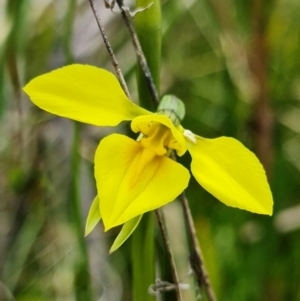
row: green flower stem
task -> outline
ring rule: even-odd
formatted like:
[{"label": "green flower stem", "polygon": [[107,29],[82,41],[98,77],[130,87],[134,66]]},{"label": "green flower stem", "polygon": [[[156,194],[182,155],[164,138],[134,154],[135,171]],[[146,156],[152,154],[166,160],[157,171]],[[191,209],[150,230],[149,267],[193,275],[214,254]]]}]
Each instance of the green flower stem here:
[{"label": "green flower stem", "polygon": [[[130,13],[124,8],[122,0],[116,0],[122,12],[122,16],[131,36],[141,69],[138,73],[137,77],[140,103],[144,107],[150,110],[154,111],[159,101],[157,90],[159,84],[160,62],[161,51],[160,42],[161,37],[160,28],[160,2],[155,0],[151,8],[136,15],[135,20],[140,14],[142,19],[137,24],[137,30],[140,35],[144,35],[147,39],[143,39],[144,46],[139,40],[132,23]],[[132,236],[133,275],[133,300],[137,301],[141,300],[145,301],[154,299],[155,298],[147,293],[149,286],[154,283],[155,275],[154,246],[154,222],[152,213],[147,213],[144,216],[139,227],[135,231]],[[138,0],[136,4],[137,8],[146,7],[149,3],[145,5]],[[148,47],[146,56],[142,50]],[[150,36],[153,44],[147,43]],[[147,62],[152,61],[148,68]],[[151,74],[155,74],[154,81]],[[151,14],[146,16],[151,9]]]},{"label": "green flower stem", "polygon": [[133,285],[132,292],[133,296],[132,301],[153,301],[156,299],[148,293],[149,286],[154,283],[155,274],[154,243],[154,217],[151,211],[148,213],[144,214],[142,219],[139,225],[133,233],[131,241],[132,267],[132,280]]},{"label": "green flower stem", "polygon": [[[135,28],[132,24],[130,14],[124,8],[122,4],[122,0],[117,2],[122,10],[123,19],[129,30],[139,63],[137,75],[137,79],[140,105],[146,109],[154,111],[159,100],[158,91],[159,84],[160,62],[161,51],[160,42],[161,36],[160,29],[160,0],[154,0],[151,8],[141,12],[135,16]],[[155,254],[154,249],[155,243],[154,238],[155,234],[154,229],[154,218],[153,214],[149,213],[143,216],[147,224],[145,234],[145,228],[140,226],[133,234],[134,236],[133,241],[139,239],[139,244],[145,249],[149,249],[147,256],[149,256],[145,263],[146,271],[143,268],[137,261],[133,260],[133,265],[135,273],[133,287],[135,301],[144,300],[152,300],[155,298],[147,293],[149,286],[154,283],[155,277]],[[149,3],[145,1],[136,0],[136,8],[146,7]],[[137,278],[150,272],[146,282],[136,282]],[[135,256],[136,250],[133,250],[133,256]],[[147,38],[141,39],[141,35]],[[150,39],[153,43],[149,43]],[[156,76],[152,77],[153,73]],[[145,51],[147,47],[147,54]]]},{"label": "green flower stem", "polygon": [[178,301],[183,301],[180,289],[179,280],[175,264],[175,260],[170,245],[167,235],[167,233],[165,225],[164,225],[162,212],[159,209],[155,210],[155,211],[157,219],[161,232],[169,260],[171,266],[172,274],[174,282],[176,295]]},{"label": "green flower stem", "polygon": [[[160,77],[161,51],[161,14],[160,1],[158,0],[153,1],[145,0],[136,0],[136,8],[144,8],[148,6],[151,1],[152,5],[144,11],[138,13],[135,17],[135,26],[137,34],[139,40],[144,54],[147,60],[147,63],[151,72],[150,76],[152,76],[153,81],[158,92],[159,91]],[[155,109],[155,103],[151,100],[146,80],[142,69],[139,66],[138,71],[138,85],[140,100],[142,106],[148,109]]]},{"label": "green flower stem", "polygon": [[[156,87],[159,87],[160,62],[161,52],[161,24],[160,1],[154,1],[151,7],[145,11],[143,11],[135,16],[137,35],[132,25],[129,13],[124,9],[122,0],[117,0],[118,4],[122,11],[123,18],[129,30],[136,52],[140,66],[137,73],[140,102],[142,106],[150,110],[155,111],[159,101],[158,95]],[[140,226],[133,234],[132,242],[134,259],[133,264],[134,290],[133,288],[134,300],[145,299],[145,292],[147,288],[148,281],[141,282],[139,276],[145,275],[146,273],[141,272],[142,261],[136,259],[136,249],[146,246],[145,240],[142,235],[144,227]],[[179,282],[174,259],[160,212],[156,210],[156,215],[162,236],[166,249],[170,263],[178,301],[182,301],[182,298],[179,286]],[[144,0],[138,0],[136,4],[138,9],[150,5]],[[152,231],[148,224],[147,232]],[[150,234],[149,238],[153,240]],[[145,51],[145,56],[143,51]]]},{"label": "green flower stem", "polygon": [[[154,283],[155,273],[154,250],[154,221],[153,216],[150,212],[144,215],[139,227],[137,228],[132,236],[132,245],[133,267],[133,300],[153,301],[153,296],[147,294],[150,284]],[[90,4],[95,16],[99,28],[114,66],[118,66],[116,62],[114,54],[109,44],[104,30],[101,24],[101,21],[95,7],[93,0],[89,0]],[[130,96],[125,81],[123,80],[123,76],[119,77],[122,88],[130,99]],[[153,82],[151,82],[154,91],[156,92]],[[158,103],[158,97],[155,93],[156,100]],[[118,69],[116,69],[117,74],[119,74]],[[146,67],[146,60],[144,59]],[[121,70],[120,73],[122,75]]]},{"label": "green flower stem", "polygon": [[[186,223],[187,230],[189,234],[191,240],[192,250],[192,256],[197,264],[192,266],[195,268],[197,265],[197,269],[194,269],[198,282],[200,284],[201,279],[204,280],[204,286],[208,300],[211,301],[217,301],[213,290],[211,286],[201,253],[201,250],[196,237],[196,232],[193,220],[191,214],[188,202],[184,194],[180,196]],[[136,36],[134,30],[131,25],[131,21],[129,15],[128,17],[128,12],[125,11],[123,7],[123,0],[117,0],[118,5],[122,9],[122,13],[125,23],[130,31],[139,62],[145,77],[150,83],[154,82],[152,78],[151,73],[149,74],[149,70],[148,66],[144,67],[145,62],[147,64],[145,57],[141,53],[143,54],[140,45]],[[153,103],[157,104],[153,95],[157,95],[156,89],[151,84],[147,84],[148,88],[152,96]],[[147,103],[146,108],[149,108],[151,104]],[[176,157],[172,156],[175,161],[176,161]],[[148,50],[151,52],[152,48]]]}]

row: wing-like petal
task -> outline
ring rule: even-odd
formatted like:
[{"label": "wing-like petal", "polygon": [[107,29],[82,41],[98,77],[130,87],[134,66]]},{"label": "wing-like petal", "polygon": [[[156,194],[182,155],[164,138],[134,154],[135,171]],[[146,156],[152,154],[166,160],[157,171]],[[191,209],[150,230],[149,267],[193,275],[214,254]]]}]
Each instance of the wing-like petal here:
[{"label": "wing-like petal", "polygon": [[58,69],[46,74],[37,77],[31,81],[24,87],[24,91],[28,94],[31,99],[37,106],[50,113],[82,122],[99,126],[114,126],[125,120],[131,120],[140,115],[151,114],[150,112],[137,106],[127,98],[115,76],[106,70],[87,65],[74,64]]},{"label": "wing-like petal", "polygon": [[87,219],[85,231],[85,236],[87,236],[95,227],[101,219],[100,209],[99,204],[99,199],[98,194],[94,199],[90,208]]},{"label": "wing-like petal", "polygon": [[232,138],[222,137],[215,139],[206,139],[196,136],[196,144],[188,142],[188,149],[192,157],[191,170],[197,181],[209,192],[219,200],[229,206],[250,211],[251,212],[271,215],[273,204],[272,196],[263,167],[255,155],[238,141]]},{"label": "wing-like petal", "polygon": [[136,228],[140,222],[142,215],[140,215],[126,222],[123,226],[121,230],[110,249],[109,253],[111,254],[112,253],[116,251],[130,236]]},{"label": "wing-like petal", "polygon": [[151,149],[143,148],[140,143],[133,140],[125,136],[117,134],[113,134],[103,139],[97,149],[95,157],[95,175],[100,203],[100,209],[106,232],[110,228],[126,222],[131,219],[144,213],[162,206],[172,201],[187,187],[190,176],[188,170],[178,163],[165,156],[156,156],[151,153]]}]

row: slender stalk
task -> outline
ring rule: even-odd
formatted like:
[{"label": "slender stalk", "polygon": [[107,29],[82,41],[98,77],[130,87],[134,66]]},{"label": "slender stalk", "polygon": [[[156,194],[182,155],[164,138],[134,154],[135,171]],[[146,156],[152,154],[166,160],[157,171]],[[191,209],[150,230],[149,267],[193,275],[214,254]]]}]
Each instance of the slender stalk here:
[{"label": "slender stalk", "polygon": [[[148,295],[145,296],[149,286],[154,280],[154,242],[153,238],[154,230],[153,219],[150,214],[146,214],[141,222],[145,226],[137,228],[132,236],[132,242],[133,254],[135,254],[133,264],[133,281],[135,284],[133,292],[133,300],[140,300],[142,296],[143,300],[152,300],[152,296]],[[118,76],[121,86],[128,98],[131,98],[125,81],[122,73],[119,67],[115,56],[111,46],[109,42],[104,29],[101,23],[101,20],[97,11],[93,0],[89,0],[92,9],[97,22],[98,26],[114,67]],[[137,256],[136,251],[138,249],[141,256]],[[146,240],[148,243],[144,244]],[[148,268],[150,265],[150,269]],[[145,273],[143,276],[143,272]]]},{"label": "slender stalk", "polygon": [[[209,301],[215,301],[217,300],[209,280],[209,277],[205,267],[200,247],[197,240],[196,232],[189,205],[186,197],[183,193],[180,198],[185,219],[187,230],[189,234],[192,246],[193,252],[191,256],[191,265],[195,273],[199,285],[203,283],[204,288]],[[157,94],[153,79],[146,60],[142,50],[140,46],[139,40],[132,25],[131,17],[126,9],[124,9],[122,0],[117,0],[118,5],[122,11],[122,14],[124,21],[130,32],[133,44],[135,48],[138,59],[147,80],[149,80],[148,87],[152,96],[153,101],[157,106],[158,102],[158,98],[155,97]],[[176,161],[176,156],[171,157]]]},{"label": "slender stalk", "polygon": [[131,241],[132,269],[132,301],[153,301],[153,295],[148,294],[149,286],[154,283],[155,275],[155,254],[154,231],[154,227],[155,223],[154,216],[151,212],[144,214],[142,219],[139,225],[132,235]]},{"label": "slender stalk", "polygon": [[253,116],[254,126],[253,137],[255,145],[255,150],[258,156],[265,168],[268,175],[270,177],[273,155],[273,138],[274,116],[269,103],[268,70],[268,53],[267,30],[269,17],[267,13],[269,9],[270,3],[257,0],[252,0],[252,34],[253,42],[252,51],[249,52],[249,60],[258,90],[254,100]]},{"label": "slender stalk", "polygon": [[121,12],[124,22],[128,29],[133,43],[140,66],[144,74],[150,94],[153,102],[155,106],[157,106],[159,102],[159,98],[149,67],[145,56],[141,46],[140,42],[133,25],[131,19],[131,17],[128,10],[124,8],[123,1],[124,0],[117,0],[117,2],[121,10]]},{"label": "slender stalk", "polygon": [[101,22],[101,20],[95,5],[94,0],[88,0],[92,9],[94,15],[99,29],[108,52],[111,58],[112,65],[113,65],[116,71],[117,76],[122,87],[122,88],[129,99],[131,97],[124,78],[116,58],[113,51]]},{"label": "slender stalk", "polygon": [[192,246],[192,253],[190,256],[190,263],[197,280],[199,287],[203,286],[209,301],[217,301],[215,294],[210,283],[209,277],[207,271],[205,267],[203,258],[202,254],[197,238],[196,231],[191,213],[187,198],[183,192],[180,196],[180,199],[184,214],[186,225]]},{"label": "slender stalk", "polygon": [[[133,24],[140,44],[147,62],[155,87],[159,95],[160,87],[160,77],[161,55],[162,26],[161,17],[161,7],[160,0],[151,0],[151,3],[149,7],[149,0],[136,0],[136,7],[139,12],[134,15]],[[140,104],[148,110],[155,111],[155,104],[152,100],[151,94],[149,92],[148,85],[142,69],[138,64],[137,69],[137,78]]]},{"label": "slender stalk", "polygon": [[[203,283],[204,288],[209,301],[217,301],[215,295],[210,283],[208,275],[204,263],[200,247],[197,240],[196,232],[188,202],[184,194],[181,194],[180,198],[185,218],[187,228],[191,242],[193,251],[190,262],[196,276],[199,285]],[[131,17],[128,11],[124,8],[122,0],[116,0],[122,12],[122,16],[131,36],[132,41],[136,52],[139,63],[146,79],[153,103],[157,106],[159,102],[158,94],[148,65],[137,35],[131,21]],[[182,300],[180,291],[178,278],[173,256],[170,247],[160,213],[157,209],[156,214],[162,235],[166,248],[170,262],[173,276],[175,284],[177,297],[179,301]],[[89,0],[98,24],[101,33],[103,32],[99,17],[95,8],[93,0]],[[106,46],[112,58],[113,53],[110,46]],[[105,36],[107,41],[106,34]],[[123,84],[122,86],[124,90]]]},{"label": "slender stalk", "polygon": [[[144,301],[153,300],[153,296],[149,294],[145,294],[149,289],[150,284],[154,283],[155,277],[155,244],[154,235],[155,235],[153,214],[148,213],[143,216],[146,226],[143,228],[139,227],[133,234],[133,241],[136,243],[141,245],[141,249],[145,249],[144,254],[148,256],[145,262],[144,258],[144,264],[137,266],[138,262],[134,259],[133,264],[134,269],[133,272],[134,279],[133,286],[133,300],[138,301],[142,300]],[[157,63],[160,58],[160,48],[156,47],[158,45],[154,44],[149,46],[148,50],[156,54],[156,61],[152,61],[153,65],[149,66],[147,64],[149,57],[142,53],[142,46],[136,35],[132,35],[133,31],[133,26],[131,22],[131,17],[128,10],[124,9],[122,4],[121,12],[126,25],[129,29],[131,36],[135,41],[135,45],[134,49],[138,49],[137,55],[140,59],[137,61],[143,61],[142,65],[149,69],[144,69],[137,73],[137,81],[140,104],[147,109],[153,111],[155,107],[152,100],[155,99],[158,101],[158,97],[157,92],[154,96],[149,91],[149,84],[152,88],[152,91],[156,91],[157,86],[154,85],[159,83],[153,81],[150,72],[159,73],[159,64]],[[152,24],[153,20],[151,19],[144,19],[145,24]],[[143,34],[150,36],[148,32],[144,28],[140,28]],[[133,250],[133,255],[136,259],[136,250]],[[157,33],[152,33],[151,37],[156,36]],[[144,74],[148,74],[147,75],[145,79]],[[156,38],[160,39],[160,35]],[[148,82],[150,78],[152,82]],[[138,280],[139,277],[143,280]],[[126,22],[127,19],[130,23]],[[137,0],[137,6],[139,1]],[[147,250],[151,250],[151,253]]]},{"label": "slender stalk", "polygon": [[176,296],[178,301],[183,301],[182,297],[179,284],[179,280],[176,268],[175,263],[174,257],[171,249],[169,241],[167,236],[167,232],[163,221],[163,217],[161,212],[158,208],[155,212],[157,219],[158,223],[166,249],[168,258],[170,263],[171,269],[172,274],[175,287]]}]

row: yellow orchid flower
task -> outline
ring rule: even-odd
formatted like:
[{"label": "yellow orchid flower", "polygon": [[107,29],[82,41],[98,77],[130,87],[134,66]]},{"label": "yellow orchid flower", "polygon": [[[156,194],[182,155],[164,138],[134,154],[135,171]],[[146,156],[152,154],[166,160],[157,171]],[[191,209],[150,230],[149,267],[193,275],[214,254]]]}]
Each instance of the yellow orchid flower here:
[{"label": "yellow orchid flower", "polygon": [[136,105],[127,98],[114,75],[105,70],[86,65],[75,64],[61,68],[36,78],[26,85],[24,90],[35,104],[42,109],[54,114],[97,126],[114,126],[125,120],[131,121],[131,130],[139,135],[136,141],[120,134],[113,134],[101,140],[95,155],[95,176],[98,194],[93,203],[89,214],[88,233],[102,217],[105,230],[128,222],[131,233],[137,225],[142,214],[165,205],[175,199],[187,187],[190,177],[189,171],[183,166],[168,157],[170,150],[175,150],[180,157],[188,150],[192,156],[191,170],[194,176],[201,186],[226,205],[256,213],[272,215],[273,202],[271,192],[266,177],[264,169],[254,154],[233,138],[223,137],[215,139],[206,139],[196,135],[181,126],[179,118],[174,110],[163,107],[155,114]]}]

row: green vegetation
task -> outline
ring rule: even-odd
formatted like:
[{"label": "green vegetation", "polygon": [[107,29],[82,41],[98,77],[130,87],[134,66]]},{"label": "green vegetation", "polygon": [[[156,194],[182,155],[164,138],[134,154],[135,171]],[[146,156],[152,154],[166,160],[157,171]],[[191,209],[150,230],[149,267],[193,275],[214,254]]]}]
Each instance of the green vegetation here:
[{"label": "green vegetation", "polygon": [[[162,28],[143,28],[143,12],[138,13],[136,23],[141,28],[138,33],[148,55],[152,55],[155,83],[159,87],[160,95],[174,94],[185,103],[186,113],[182,125],[205,137],[231,136],[239,140],[255,152],[266,168],[274,199],[273,217],[258,215],[224,206],[191,179],[187,194],[196,225],[198,237],[213,286],[220,301],[300,301],[299,281],[300,277],[300,91],[300,30],[299,25],[300,5],[296,0],[270,1],[163,0],[161,6]],[[34,107],[21,89],[33,77],[73,62],[95,65],[114,71],[88,1],[22,1],[2,0],[0,6],[0,299],[5,293],[9,301],[9,290],[16,301],[97,300],[128,301],[135,297],[134,301],[146,300],[148,282],[154,278],[173,283],[170,267],[154,214],[147,214],[134,234],[113,254],[109,255],[109,250],[120,229],[104,232],[101,222],[88,237],[84,238],[84,225],[88,210],[96,194],[93,172],[94,153],[100,139],[112,132],[111,128],[99,128],[78,124],[46,113]],[[99,12],[133,100],[138,102],[138,93],[147,94],[145,87],[138,89],[136,79],[136,59],[129,35],[120,14],[114,14],[99,1]],[[188,244],[179,203],[175,201],[164,209],[168,232],[178,271],[180,281],[191,286],[181,292],[185,301],[194,301],[199,293],[204,297],[204,292],[195,290],[195,279],[189,275]],[[113,131],[133,135],[125,121]],[[175,300],[175,292],[161,293],[161,301]],[[161,63],[156,64],[160,54],[148,52],[150,47],[159,47],[161,42]],[[191,159],[186,155],[178,160],[189,168]],[[155,29],[161,31],[161,41],[158,36],[151,44]],[[160,18],[158,7],[154,17]],[[149,300],[155,300],[154,296],[149,295]]]}]

